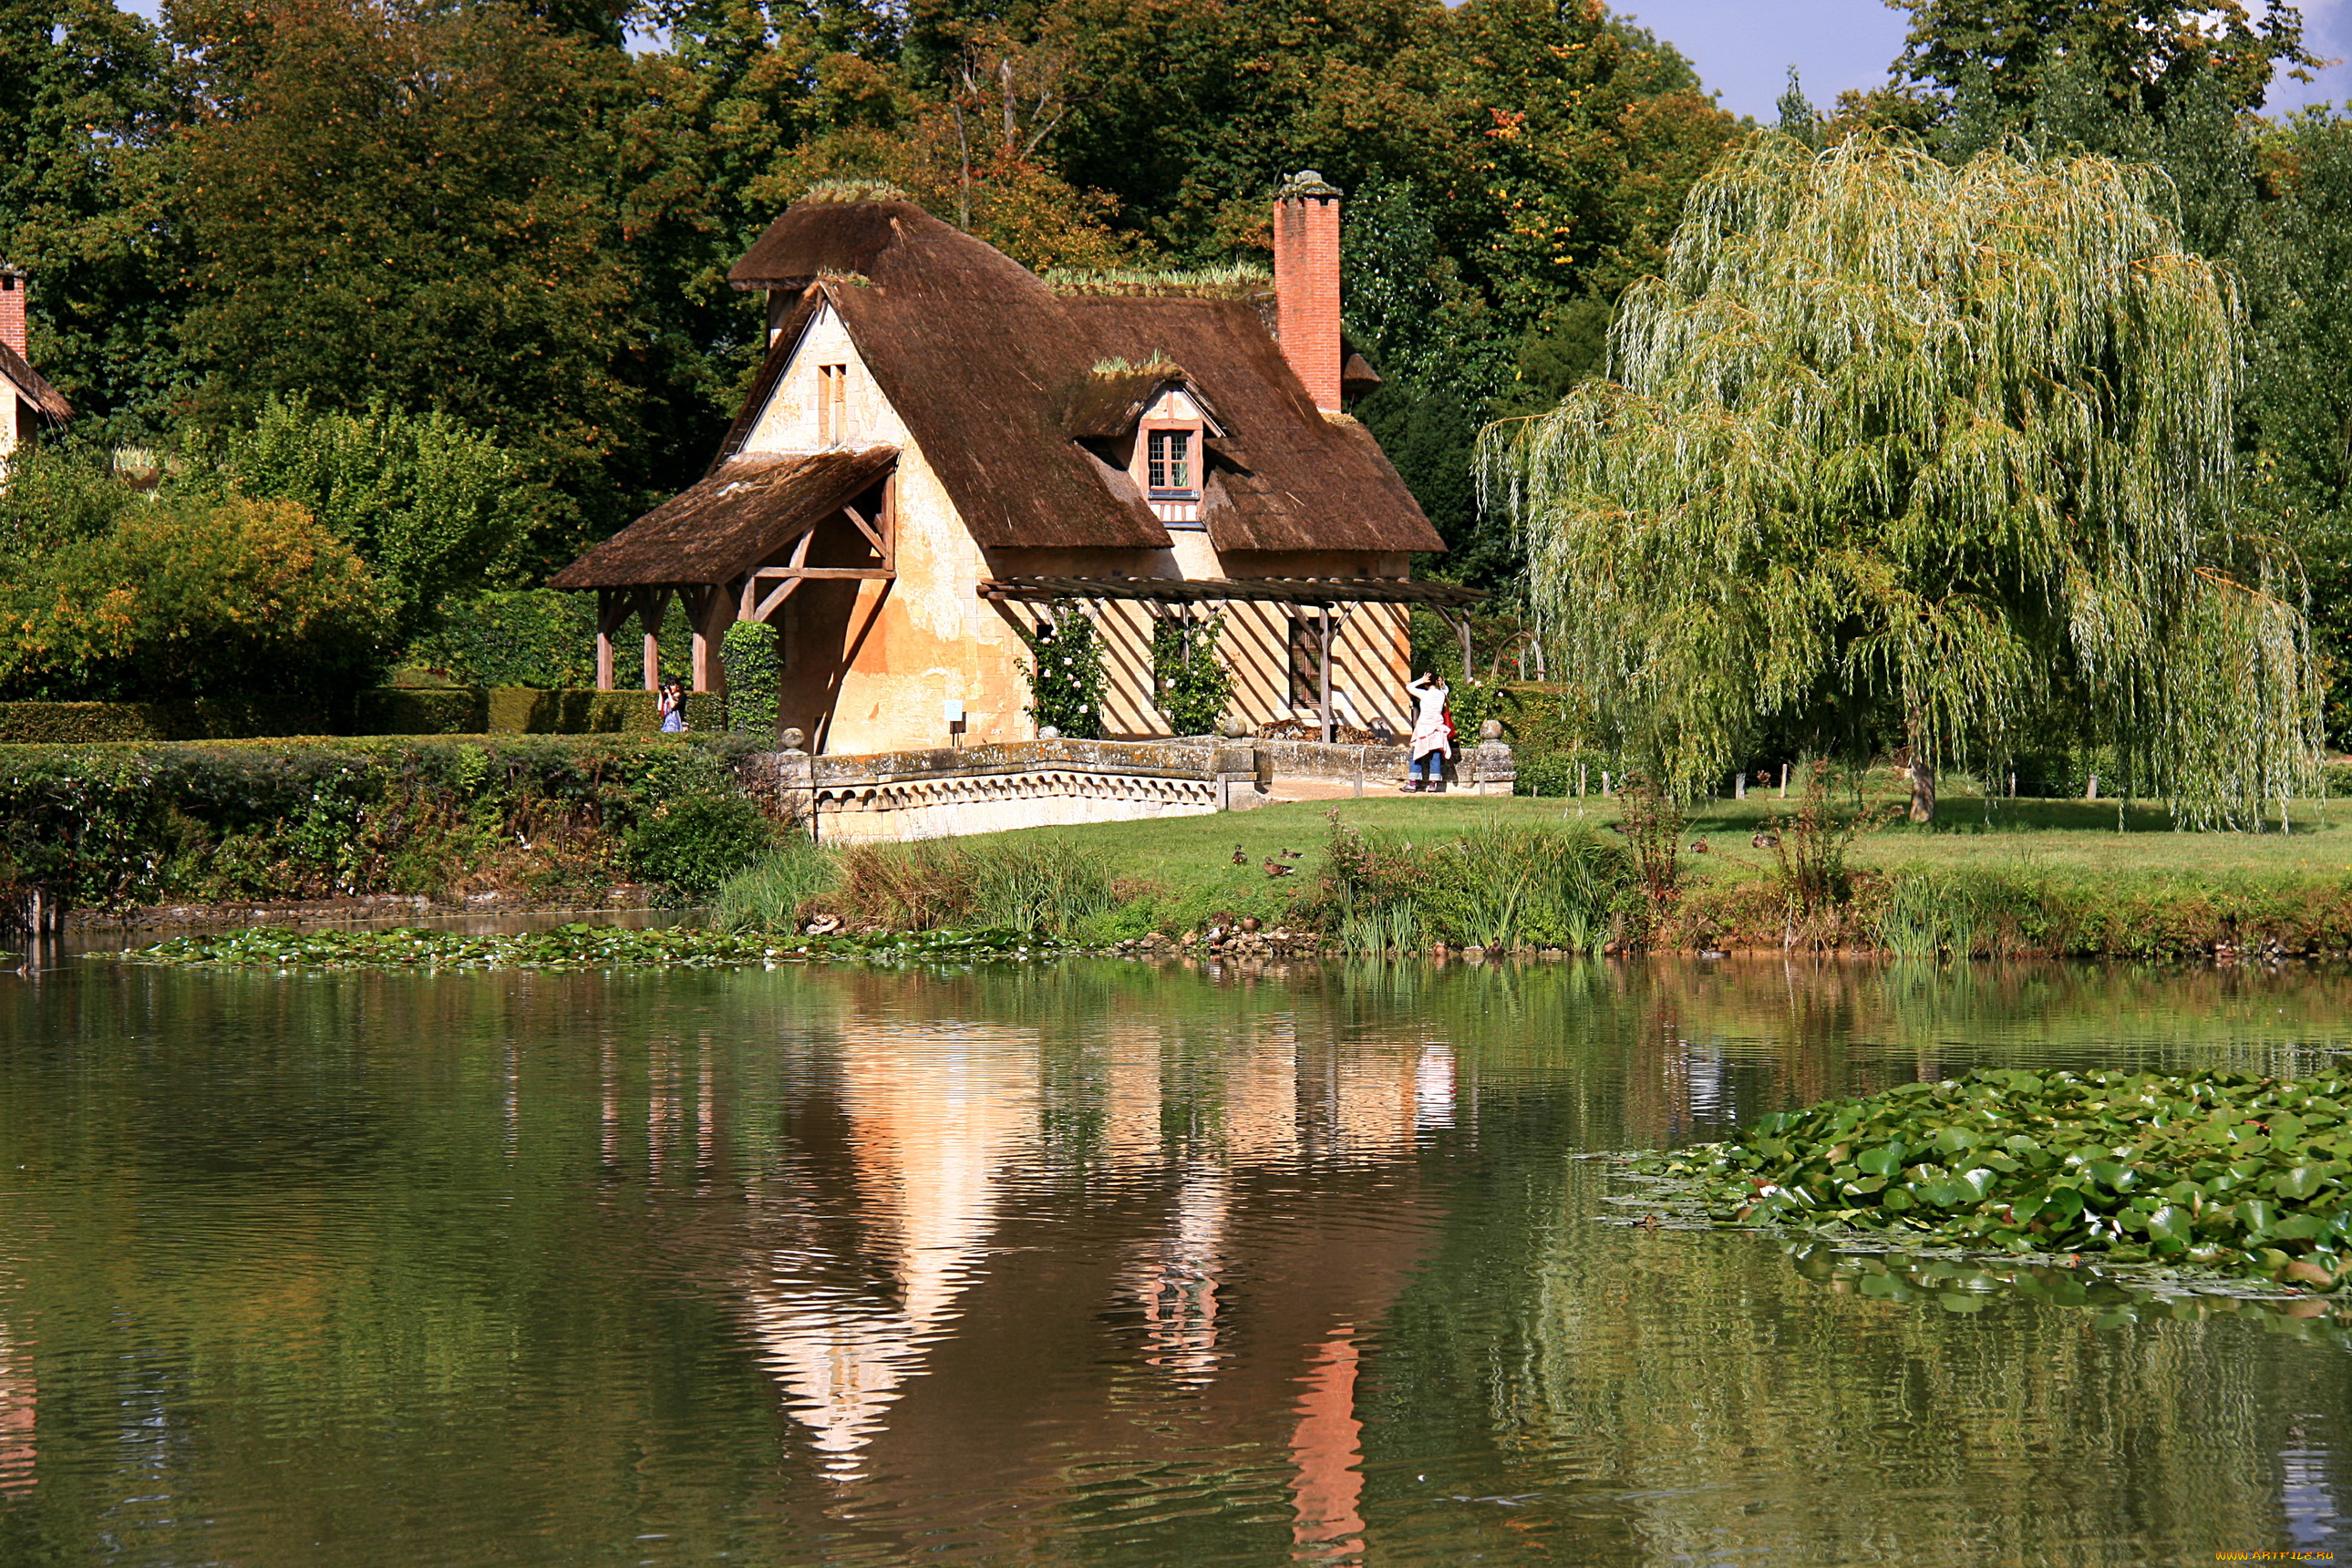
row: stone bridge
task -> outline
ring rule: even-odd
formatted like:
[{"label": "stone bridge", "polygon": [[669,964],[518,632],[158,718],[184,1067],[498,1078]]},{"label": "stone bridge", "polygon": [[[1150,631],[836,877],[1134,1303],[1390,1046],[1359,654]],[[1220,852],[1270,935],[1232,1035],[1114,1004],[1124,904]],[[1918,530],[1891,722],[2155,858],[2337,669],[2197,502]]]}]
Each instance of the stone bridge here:
[{"label": "stone bridge", "polygon": [[[1045,740],[870,754],[812,755],[797,747],[798,731],[785,731],[786,749],[755,755],[745,763],[747,784],[828,844],[901,841],[1030,827],[1244,810],[1272,802],[1397,793],[1406,772],[1403,746],[1325,744],[1310,742],[1209,738],[1160,741]],[[1496,732],[1462,750],[1448,788],[1463,795],[1509,795],[1516,776],[1511,752]]]}]

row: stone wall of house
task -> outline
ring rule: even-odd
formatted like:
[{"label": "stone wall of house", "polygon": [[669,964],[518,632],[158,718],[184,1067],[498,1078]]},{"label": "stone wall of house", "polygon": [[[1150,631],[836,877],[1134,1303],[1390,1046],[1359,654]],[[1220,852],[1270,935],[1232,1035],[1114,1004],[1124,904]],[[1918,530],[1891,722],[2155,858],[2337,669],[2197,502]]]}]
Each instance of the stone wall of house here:
[{"label": "stone wall of house", "polygon": [[[850,755],[812,754],[797,748],[757,754],[746,762],[747,781],[782,811],[807,824],[822,843],[893,842],[1053,826],[1247,810],[1282,796],[1286,781],[1395,780],[1404,773],[1404,749],[1238,740],[1137,742],[1056,739]],[[1509,795],[1516,776],[1508,745],[1493,736],[1462,751],[1454,787],[1475,795]]]}]

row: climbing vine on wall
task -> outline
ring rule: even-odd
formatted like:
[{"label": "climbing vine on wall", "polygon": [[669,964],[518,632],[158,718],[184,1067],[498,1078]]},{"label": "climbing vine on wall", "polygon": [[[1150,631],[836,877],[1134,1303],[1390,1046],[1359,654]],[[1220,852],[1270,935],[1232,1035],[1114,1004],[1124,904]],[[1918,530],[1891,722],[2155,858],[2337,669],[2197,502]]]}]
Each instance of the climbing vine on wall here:
[{"label": "climbing vine on wall", "polygon": [[1056,601],[1039,626],[1022,633],[1031,653],[1030,682],[1033,695],[1027,709],[1040,729],[1051,726],[1066,737],[1094,739],[1103,734],[1100,709],[1107,691],[1108,680],[1099,630],[1074,601]]},{"label": "climbing vine on wall", "polygon": [[1223,626],[1223,616],[1213,614],[1202,619],[1173,616],[1158,620],[1153,628],[1152,658],[1157,705],[1176,735],[1197,735],[1215,732],[1232,694],[1232,675],[1217,651]]}]

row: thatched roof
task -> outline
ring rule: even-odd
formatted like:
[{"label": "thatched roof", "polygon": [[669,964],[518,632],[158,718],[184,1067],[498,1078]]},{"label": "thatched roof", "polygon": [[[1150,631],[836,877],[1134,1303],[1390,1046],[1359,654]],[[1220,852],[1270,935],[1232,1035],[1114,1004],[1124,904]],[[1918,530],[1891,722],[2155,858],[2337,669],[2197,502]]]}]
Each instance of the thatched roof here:
[{"label": "thatched roof", "polygon": [[1067,392],[1099,355],[1079,351],[1077,331],[1062,304],[1035,275],[989,246],[906,202],[799,203],[776,221],[729,276],[738,288],[803,288],[802,308],[780,333],[721,456],[740,451],[761,404],[791,356],[802,328],[820,300],[838,312],[867,369],[909,431],[977,542],[984,546],[1167,548],[1171,541],[1139,495],[1120,496],[1102,482],[1097,463],[1060,428]]},{"label": "thatched roof", "polygon": [[550,584],[559,590],[725,583],[766,561],[807,528],[823,521],[881,479],[897,461],[897,448],[885,446],[792,457],[751,455],[726,461],[690,489],[640,519],[553,576]]},{"label": "thatched roof", "polygon": [[24,357],[5,342],[0,342],[0,376],[12,384],[20,396],[34,406],[53,425],[62,426],[72,418],[73,411],[65,398],[33,368]]},{"label": "thatched roof", "polygon": [[1212,438],[1203,519],[1219,551],[1440,551],[1444,546],[1367,429],[1352,420],[1329,418],[1318,411],[1251,304],[1241,300],[1176,297],[1092,297],[1064,300],[1098,355],[1163,354],[1183,366],[1191,381],[1213,400],[1226,435]]},{"label": "thatched roof", "polygon": [[801,308],[782,329],[721,457],[736,453],[818,303],[829,303],[982,547],[1165,548],[1171,541],[1133,487],[1106,484],[1102,464],[1077,443],[1099,436],[1121,389],[1096,385],[1095,365],[1110,358],[1147,366],[1171,360],[1226,433],[1211,440],[1205,521],[1221,550],[1439,551],[1444,546],[1367,431],[1320,414],[1281,355],[1254,300],[1228,291],[1059,292],[997,250],[904,201],[831,201],[797,204],[775,222],[729,275],[736,288],[803,289]]},{"label": "thatched roof", "polygon": [[1122,361],[1098,362],[1071,392],[1061,426],[1074,439],[1114,439],[1133,430],[1143,415],[1163,394],[1172,389],[1185,392],[1201,409],[1207,424],[1214,429],[1223,424],[1210,402],[1181,367],[1163,362],[1136,366]]}]

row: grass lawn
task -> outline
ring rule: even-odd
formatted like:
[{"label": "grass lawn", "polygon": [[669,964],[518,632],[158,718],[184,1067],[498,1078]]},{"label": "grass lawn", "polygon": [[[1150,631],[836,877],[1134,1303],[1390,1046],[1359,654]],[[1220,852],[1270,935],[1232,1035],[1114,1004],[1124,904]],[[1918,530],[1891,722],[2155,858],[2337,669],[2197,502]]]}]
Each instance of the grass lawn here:
[{"label": "grass lawn", "polygon": [[[2352,801],[2294,803],[2293,833],[2178,832],[2161,805],[2134,806],[2119,834],[2115,803],[2072,800],[1993,800],[1947,794],[1932,829],[1897,821],[1858,835],[1849,854],[1850,864],[1890,870],[1902,866],[2142,876],[2170,872],[2199,880],[2246,873],[2339,876],[2352,871]],[[1268,883],[1263,864],[1286,848],[1302,852],[1286,884],[1310,882],[1318,869],[1333,818],[1367,831],[1395,834],[1419,844],[1435,843],[1478,825],[1609,824],[1618,817],[1613,798],[1556,799],[1448,795],[1280,804],[1242,813],[1023,830],[1086,845],[1108,856],[1119,875],[1174,887],[1207,881],[1236,889]],[[1712,881],[1766,874],[1775,867],[1774,853],[1749,841],[1775,813],[1795,805],[1760,794],[1747,800],[1701,802],[1686,813],[1685,847],[1704,841],[1708,852],[1685,856],[1687,874]],[[1871,811],[1891,816],[1903,800],[1891,792],[1865,797]],[[1247,864],[1232,863],[1237,843]]]}]

